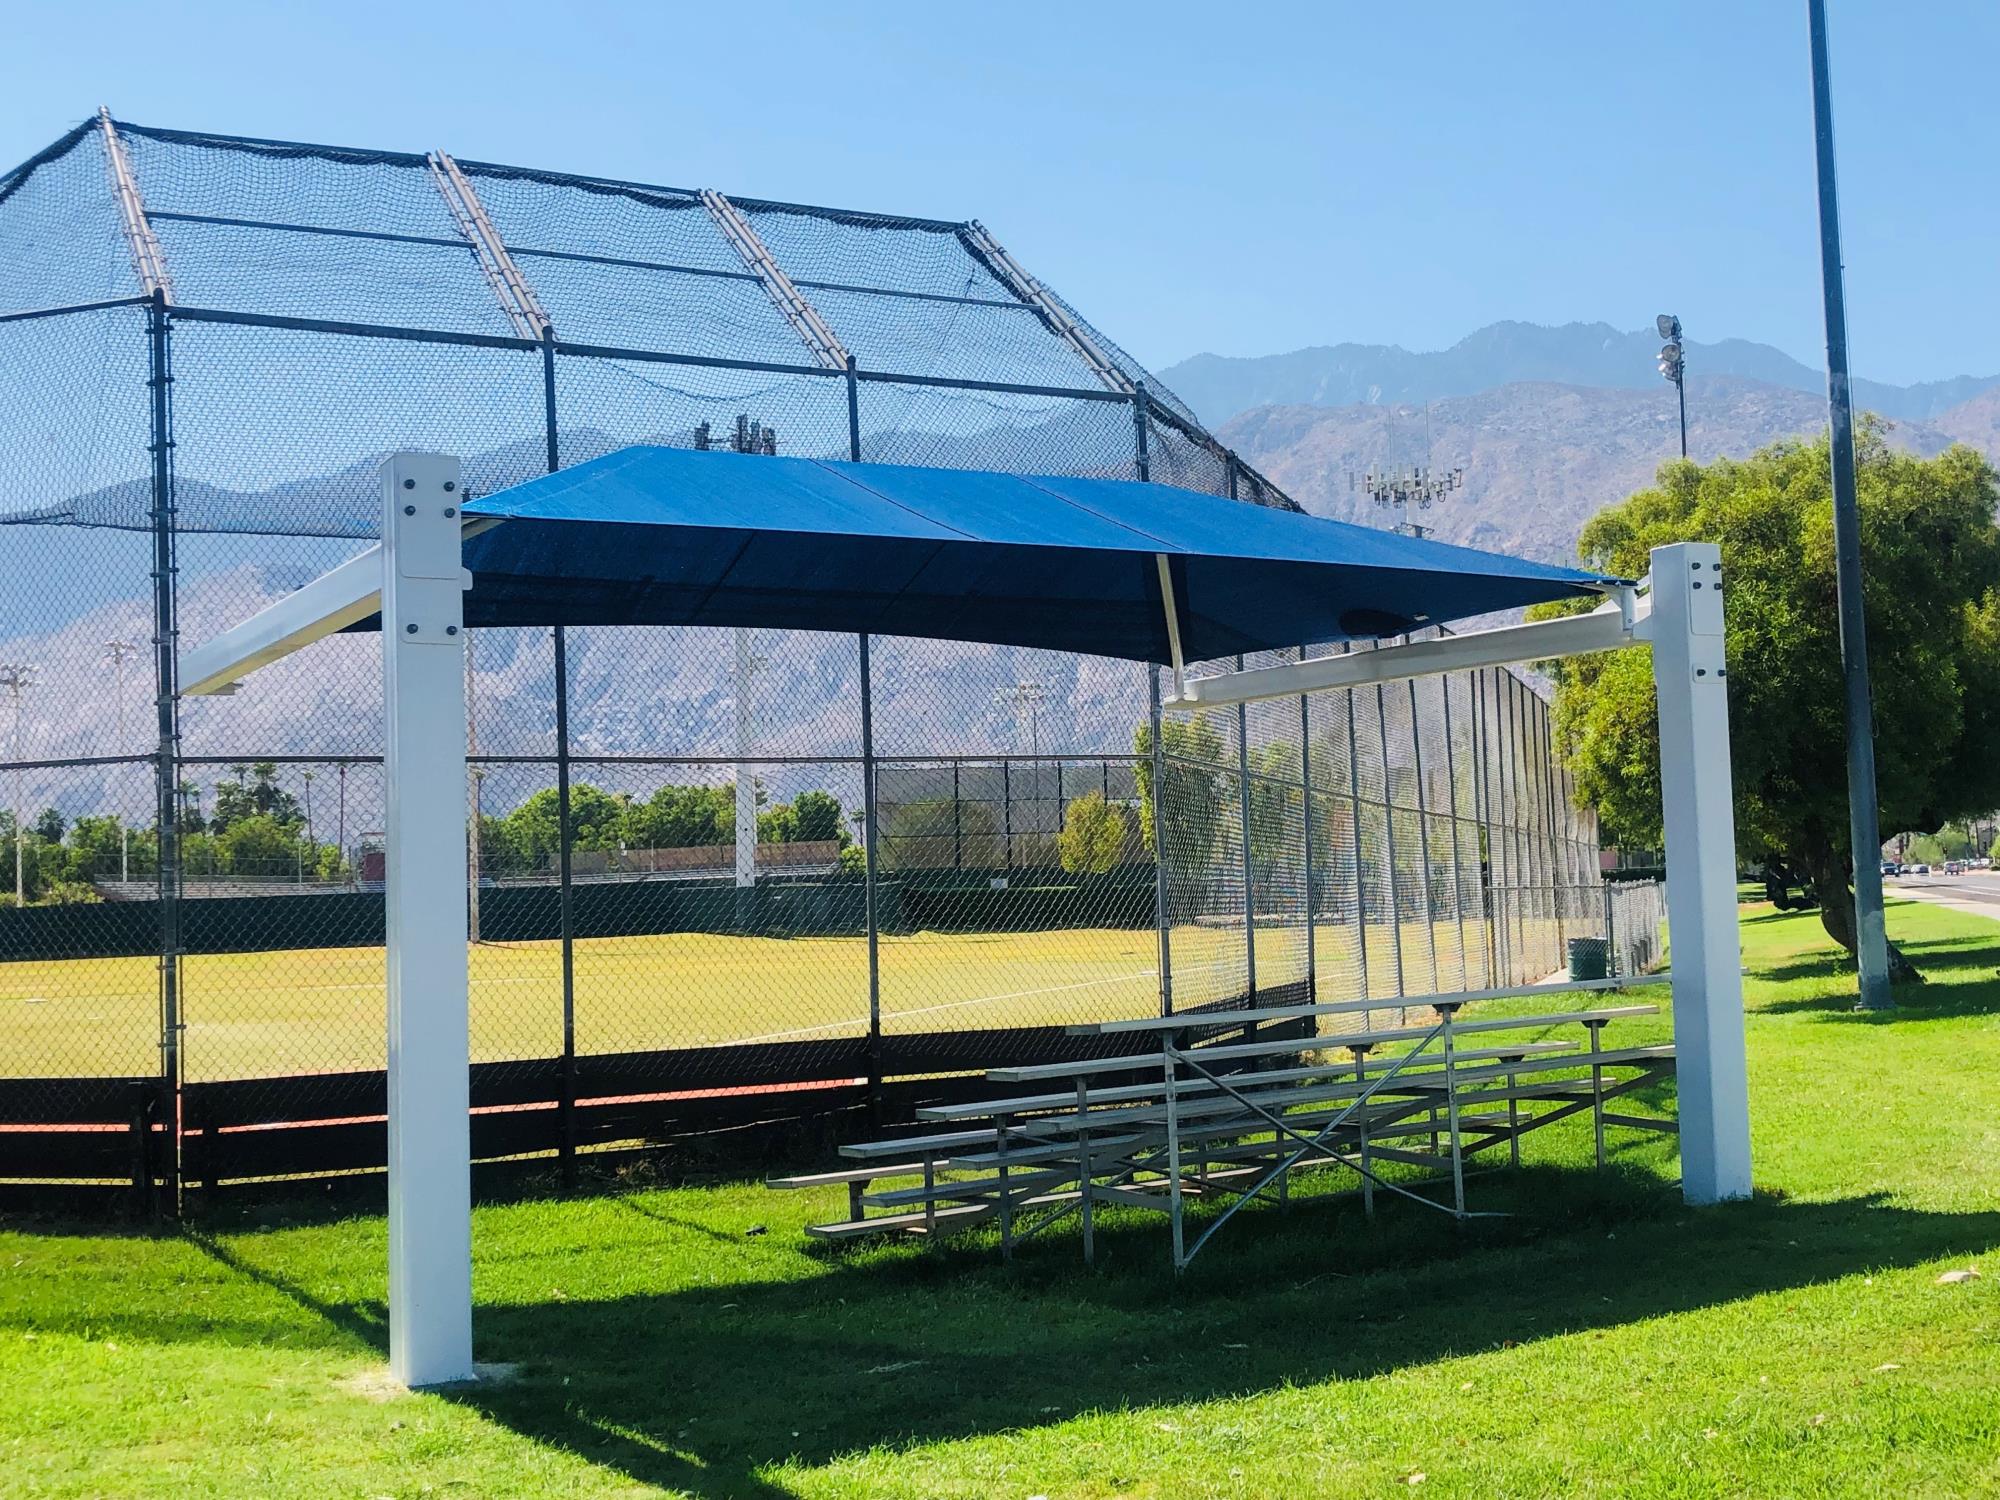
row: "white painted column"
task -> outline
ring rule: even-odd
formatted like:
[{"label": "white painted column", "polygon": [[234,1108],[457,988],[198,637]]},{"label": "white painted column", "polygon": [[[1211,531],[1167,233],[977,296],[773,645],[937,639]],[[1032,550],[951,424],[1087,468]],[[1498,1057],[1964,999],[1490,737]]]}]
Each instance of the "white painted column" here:
[{"label": "white painted column", "polygon": [[1679,1138],[1685,1201],[1697,1205],[1747,1197],[1752,1189],[1723,616],[1723,579],[1718,546],[1691,542],[1657,548],[1651,553],[1653,666],[1657,691],[1679,1103]]},{"label": "white painted column", "polygon": [[412,1388],[472,1378],[470,1244],[468,937],[465,893],[467,798],[462,592],[469,581],[460,561],[460,464],[444,456],[404,453],[385,460],[382,610],[387,797],[386,834],[390,1360],[392,1376]]}]

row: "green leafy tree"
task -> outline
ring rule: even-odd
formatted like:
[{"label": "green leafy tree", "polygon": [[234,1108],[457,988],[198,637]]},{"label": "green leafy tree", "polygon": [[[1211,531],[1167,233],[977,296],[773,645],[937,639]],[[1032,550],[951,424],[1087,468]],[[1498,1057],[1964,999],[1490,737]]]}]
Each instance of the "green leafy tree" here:
[{"label": "green leafy tree", "polygon": [[218,781],[210,830],[219,834],[235,822],[252,817],[263,817],[285,825],[303,823],[303,814],[298,800],[277,783],[277,765],[273,761],[232,766],[232,780]]},{"label": "green leafy tree", "polygon": [[1909,863],[1935,865],[1943,862],[1947,856],[1941,843],[1934,835],[1918,834],[1909,841],[1907,859]]},{"label": "green leafy tree", "polygon": [[659,849],[705,847],[735,842],[735,786],[667,785],[658,788],[645,802],[634,806],[630,822],[631,844],[635,847]]},{"label": "green leafy tree", "polygon": [[1168,761],[1163,817],[1156,817],[1150,724],[1139,725],[1134,733],[1141,833],[1148,853],[1159,858],[1158,827],[1163,825],[1172,859],[1195,869],[1207,863],[1221,837],[1224,788],[1224,740],[1208,714],[1204,711],[1187,718],[1172,717],[1162,721],[1161,749]]},{"label": "green leafy tree", "polygon": [[1067,809],[1063,826],[1057,837],[1058,853],[1062,869],[1071,873],[1106,874],[1124,862],[1130,837],[1130,824],[1124,808],[1106,801],[1101,791],[1092,791],[1072,800]]},{"label": "green leafy tree", "polygon": [[803,842],[833,842],[844,849],[849,839],[843,807],[838,799],[824,790],[810,790],[800,794],[791,804],[796,820],[796,840]]},{"label": "green leafy tree", "polygon": [[[1827,933],[1853,952],[1841,676],[1827,441],[1776,443],[1743,460],[1664,465],[1656,485],[1598,514],[1583,528],[1578,551],[1592,565],[1630,577],[1646,572],[1650,548],[1683,539],[1720,543],[1728,609],[1726,636],[1739,858],[1812,886]],[[2000,567],[1996,474],[1980,455],[1960,446],[1928,460],[1889,450],[1874,423],[1858,434],[1859,492],[1881,820],[1885,826],[1933,828],[2000,804]],[[1648,659],[1626,650],[1557,664],[1556,734],[1579,791],[1617,842],[1657,847],[1662,837],[1656,708]],[[1892,952],[1892,973],[1915,977],[1903,956]]]}]

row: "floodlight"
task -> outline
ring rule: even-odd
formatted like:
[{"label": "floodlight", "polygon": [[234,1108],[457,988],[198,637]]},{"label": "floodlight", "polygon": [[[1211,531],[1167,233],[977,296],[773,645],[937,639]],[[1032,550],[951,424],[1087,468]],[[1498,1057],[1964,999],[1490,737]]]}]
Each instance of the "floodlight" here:
[{"label": "floodlight", "polygon": [[1681,326],[1677,317],[1670,314],[1662,313],[1656,317],[1656,327],[1659,334],[1663,339],[1677,339],[1681,331]]}]

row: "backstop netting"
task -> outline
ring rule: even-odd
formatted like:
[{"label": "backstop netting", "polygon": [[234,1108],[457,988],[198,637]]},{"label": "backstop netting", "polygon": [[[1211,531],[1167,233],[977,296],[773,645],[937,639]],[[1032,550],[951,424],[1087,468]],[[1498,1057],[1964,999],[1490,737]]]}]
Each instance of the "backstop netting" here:
[{"label": "backstop netting", "polygon": [[[0,1127],[0,1178],[221,1182],[382,1164],[382,718],[376,641],[341,636],[264,671],[235,698],[179,700],[177,654],[369,545],[382,456],[410,448],[457,454],[475,494],[638,442],[1038,473],[1146,478],[1266,505],[1292,505],[1125,354],[1018,266],[981,226],[787,205],[426,156],[224,138],[117,123],[102,116],[0,180],[0,858]],[[1575,808],[1540,697],[1513,673],[1491,672],[1195,714],[1160,713],[1153,671],[1121,661],[930,641],[751,631],[582,628],[469,632],[472,788],[467,816],[477,1151],[488,1158],[587,1150],[859,1109],[891,1114],[981,1068],[1077,1048],[1065,1023],[1284,998],[1398,997],[1532,980],[1562,966],[1566,940],[1607,933],[1593,819]]]}]

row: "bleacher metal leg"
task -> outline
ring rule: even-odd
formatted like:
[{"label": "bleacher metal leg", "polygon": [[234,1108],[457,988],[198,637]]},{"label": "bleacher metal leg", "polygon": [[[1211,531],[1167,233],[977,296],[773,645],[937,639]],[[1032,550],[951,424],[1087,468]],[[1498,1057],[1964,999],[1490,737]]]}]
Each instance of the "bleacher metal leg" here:
[{"label": "bleacher metal leg", "polygon": [[1084,1118],[1087,1108],[1087,1080],[1080,1075],[1076,1081],[1076,1096],[1078,1116],[1079,1176],[1079,1203],[1083,1256],[1086,1264],[1094,1264],[1094,1222],[1092,1184],[1092,1168],[1088,1127]]},{"label": "bleacher metal leg", "polygon": [[[1605,1131],[1603,1091],[1603,1069],[1600,1063],[1593,1061],[1591,1071],[1596,1164],[1600,1169],[1606,1164]],[[1589,1036],[1589,1049],[1594,1059],[1601,1054],[1601,1039],[1603,1022],[1585,1023]]]},{"label": "bleacher metal leg", "polygon": [[1177,1078],[1174,1052],[1170,1042],[1163,1046],[1163,1076],[1169,1181],[1168,1187],[1174,1268],[1178,1276],[1186,1266],[1177,1093]]},{"label": "bleacher metal leg", "polygon": [[1010,1116],[1002,1115],[997,1118],[998,1131],[997,1154],[998,1196],[998,1208],[1002,1261],[1010,1261],[1012,1250],[1012,1199],[1009,1184],[1009,1169],[1006,1157]]},{"label": "bleacher metal leg", "polygon": [[936,1178],[934,1153],[925,1151],[923,1158],[925,1233],[927,1245],[935,1246],[937,1242],[936,1210],[937,1202],[935,1194]]},{"label": "bleacher metal leg", "polygon": [[1509,1155],[1511,1167],[1518,1168],[1520,1164],[1520,1126],[1519,1101],[1517,1096],[1518,1074],[1510,1068],[1505,1075],[1505,1083],[1508,1095]]},{"label": "bleacher metal leg", "polygon": [[1450,1153],[1452,1172],[1454,1213],[1461,1221],[1466,1215],[1464,1176],[1459,1107],[1455,1075],[1455,1047],[1453,1021],[1457,1006],[1440,1007],[1444,1079],[1446,1090]]}]

